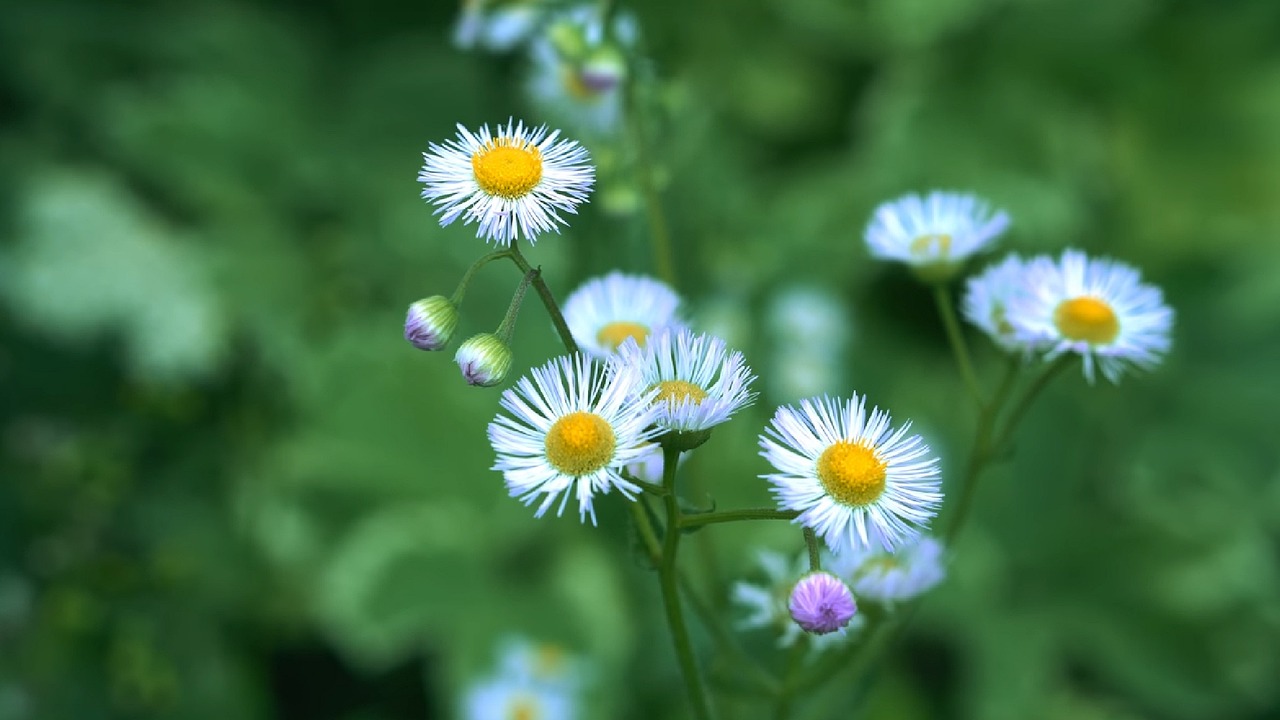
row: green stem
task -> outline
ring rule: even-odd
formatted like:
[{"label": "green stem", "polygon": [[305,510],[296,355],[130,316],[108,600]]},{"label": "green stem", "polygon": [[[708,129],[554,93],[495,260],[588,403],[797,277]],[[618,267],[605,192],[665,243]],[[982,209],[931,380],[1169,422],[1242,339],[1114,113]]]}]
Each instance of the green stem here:
[{"label": "green stem", "polygon": [[638,498],[629,504],[639,535],[653,566],[658,567],[661,561],[662,549],[648,514],[647,505],[642,498]]},{"label": "green stem", "polygon": [[639,179],[644,198],[656,269],[660,278],[673,287],[677,287],[677,281],[671,246],[670,235],[657,186],[653,162],[649,149],[643,113],[636,91],[633,66],[629,75],[626,103],[637,160]]},{"label": "green stem", "polygon": [[523,301],[530,283],[540,276],[540,269],[532,269],[526,273],[514,294],[507,311],[495,334],[505,344],[509,345]]},{"label": "green stem", "polygon": [[998,390],[990,402],[984,405],[980,411],[968,460],[960,482],[960,496],[950,523],[945,534],[945,541],[948,546],[954,543],[970,512],[981,473],[992,454],[992,438],[995,428],[995,421],[1013,386],[1018,372],[1019,364],[1016,358],[1011,358]]},{"label": "green stem", "polygon": [[478,270],[492,261],[507,257],[511,254],[509,250],[491,252],[479,258],[467,269],[450,299],[455,307],[460,307],[470,282]]},{"label": "green stem", "polygon": [[803,532],[808,554],[809,567],[811,572],[816,572],[821,569],[820,556],[820,549],[814,531],[808,527],[804,527]]},{"label": "green stem", "polygon": [[683,615],[678,588],[679,580],[676,560],[681,533],[681,515],[675,490],[677,467],[680,451],[665,445],[663,451],[663,484],[668,493],[664,498],[666,521],[659,571],[662,594],[669,626],[688,694],[695,716],[700,720],[708,720],[712,717]]},{"label": "green stem", "polygon": [[933,284],[933,294],[950,343],[966,387],[979,406],[983,406],[984,400],[963,334],[955,312],[948,286],[941,283]]},{"label": "green stem", "polygon": [[1003,450],[1012,433],[1035,399],[1044,388],[1071,363],[1073,356],[1066,354],[1060,356],[1041,372],[1014,406],[1002,427],[992,448],[997,452]]},{"label": "green stem", "polygon": [[681,516],[679,528],[684,529],[712,524],[750,520],[791,520],[798,516],[799,511],[781,510],[770,508],[748,508],[742,509],[710,512]]},{"label": "green stem", "polygon": [[[533,285],[544,305],[567,351],[571,354],[579,353],[579,349],[554,297],[539,273],[532,278]],[[508,255],[522,272],[529,273],[534,270],[519,250],[517,243],[513,240]]]}]

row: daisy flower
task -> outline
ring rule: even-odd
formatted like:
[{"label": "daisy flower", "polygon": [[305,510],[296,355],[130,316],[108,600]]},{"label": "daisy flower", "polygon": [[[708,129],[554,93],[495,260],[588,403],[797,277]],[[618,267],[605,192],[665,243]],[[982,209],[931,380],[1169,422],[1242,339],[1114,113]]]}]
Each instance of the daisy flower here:
[{"label": "daisy flower", "polygon": [[684,325],[676,314],[681,299],[668,285],[648,276],[628,275],[615,271],[605,276],[586,281],[565,300],[563,311],[566,322],[575,340],[583,352],[601,358],[612,356],[625,339],[633,338],[642,346],[650,335]]},{"label": "daisy flower", "polygon": [[634,368],[640,372],[645,387],[658,392],[654,403],[662,410],[656,422],[667,431],[692,432],[707,430],[729,419],[736,411],[752,402],[756,396],[747,389],[755,379],[740,352],[729,350],[723,340],[707,334],[695,334],[687,328],[651,336],[643,349],[634,338],[627,338],[610,365],[620,368]]},{"label": "daisy flower", "polygon": [[827,566],[833,573],[849,582],[857,596],[886,604],[909,600],[926,592],[942,582],[946,573],[943,561],[944,550],[941,542],[929,536],[921,535],[916,540],[905,545],[893,553],[862,549],[832,554]]},{"label": "daisy flower", "polygon": [[660,431],[653,425],[661,408],[652,405],[652,395],[643,393],[642,379],[637,371],[607,371],[598,363],[580,355],[557,357],[519,380],[515,387],[505,390],[500,404],[510,415],[499,414],[488,427],[488,437],[498,456],[492,469],[502,471],[510,495],[530,504],[543,496],[534,516],[541,517],[559,497],[558,515],[562,513],[571,494],[577,497],[580,521],[589,515],[594,525],[593,494],[606,493],[615,487],[630,500],[641,488],[621,475],[621,469],[644,455],[644,444]]},{"label": "daisy flower", "polygon": [[1109,259],[1091,259],[1078,250],[1068,249],[1057,262],[1047,258],[1040,258],[1027,279],[1027,291],[1010,305],[1008,318],[1021,335],[1048,348],[1047,360],[1071,351],[1081,355],[1085,379],[1093,383],[1095,366],[1114,384],[1129,366],[1145,369],[1155,366],[1169,349],[1174,312],[1165,304],[1160,288],[1142,283],[1139,272],[1131,266]]},{"label": "daisy flower", "polygon": [[938,462],[919,435],[909,435],[910,422],[893,431],[890,416],[877,408],[865,409],[865,398],[855,395],[848,401],[823,397],[801,401],[799,407],[781,406],[760,438],[761,454],[780,472],[760,476],[772,483],[771,491],[781,509],[800,511],[795,521],[814,530],[833,551],[869,547],[890,551],[915,537],[937,511],[941,498]]},{"label": "daisy flower", "polygon": [[577,716],[576,698],[569,689],[528,682],[525,678],[497,676],[474,684],[465,696],[463,709],[466,720],[569,720]]},{"label": "daisy flower", "polygon": [[422,197],[434,204],[443,227],[462,216],[465,224],[478,222],[477,235],[505,247],[522,238],[534,243],[538,234],[554,230],[565,223],[558,211],[576,213],[577,206],[584,202],[594,182],[594,169],[589,163],[588,152],[574,141],[559,139],[559,130],[548,132],[546,125],[533,130],[510,120],[505,129],[499,124],[492,133],[486,125],[474,134],[459,123],[457,139],[445,141],[443,145],[430,144],[417,179],[424,184]]},{"label": "daisy flower", "polygon": [[944,279],[954,273],[964,260],[984,248],[1007,228],[1010,221],[1008,215],[1002,211],[993,212],[985,202],[970,194],[935,191],[922,198],[913,193],[879,205],[865,233],[865,240],[873,256],[907,263],[930,279]]},{"label": "daisy flower", "polygon": [[1030,291],[1028,279],[1031,275],[1031,268],[1044,262],[1044,258],[1029,262],[1014,254],[968,280],[962,304],[964,317],[985,332],[1002,349],[1009,352],[1024,352],[1035,348],[1029,337],[1019,333],[1009,316],[1010,309],[1016,298]]}]

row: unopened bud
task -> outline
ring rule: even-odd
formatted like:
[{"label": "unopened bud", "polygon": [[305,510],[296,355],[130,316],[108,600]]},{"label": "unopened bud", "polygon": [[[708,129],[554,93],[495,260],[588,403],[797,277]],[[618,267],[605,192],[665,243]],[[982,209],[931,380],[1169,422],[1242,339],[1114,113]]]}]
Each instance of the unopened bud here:
[{"label": "unopened bud", "polygon": [[487,333],[480,333],[469,338],[458,348],[455,359],[466,381],[471,385],[488,387],[502,382],[510,368],[512,361],[512,352],[505,342],[495,334]]},{"label": "unopened bud", "polygon": [[458,311],[450,300],[442,296],[433,296],[415,302],[410,305],[406,316],[404,334],[406,340],[419,349],[430,351],[441,350],[448,344],[458,324]]},{"label": "unopened bud", "polygon": [[850,589],[844,582],[826,572],[813,572],[802,578],[794,587],[787,605],[792,618],[804,631],[818,635],[826,634],[843,629],[856,613],[856,605]]}]

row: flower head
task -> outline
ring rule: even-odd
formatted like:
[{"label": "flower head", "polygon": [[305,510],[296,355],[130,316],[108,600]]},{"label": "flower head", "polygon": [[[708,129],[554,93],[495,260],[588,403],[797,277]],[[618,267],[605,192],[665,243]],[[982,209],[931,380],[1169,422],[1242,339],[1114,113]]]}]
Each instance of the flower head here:
[{"label": "flower head", "polygon": [[806,575],[795,585],[789,597],[788,606],[791,618],[805,631],[817,635],[822,635],[842,630],[856,613],[856,605],[849,587],[835,576],[825,572],[814,572]]},{"label": "flower head", "polygon": [[1015,254],[1011,254],[999,263],[991,266],[967,281],[962,307],[963,314],[969,321],[984,331],[999,347],[1009,352],[1024,352],[1034,349],[1034,339],[1019,331],[1009,313],[1019,307],[1018,301],[1031,290],[1029,280],[1033,275],[1032,268],[1045,261],[1041,259],[1029,262]]},{"label": "flower head", "polygon": [[931,536],[922,535],[892,553],[862,549],[833,554],[828,565],[832,572],[849,582],[859,597],[887,604],[911,599],[924,593],[941,583],[946,575],[943,559],[943,545]]},{"label": "flower head", "polygon": [[967,258],[984,248],[1009,226],[1009,217],[1002,211],[993,212],[985,202],[970,194],[935,191],[922,198],[913,193],[879,205],[865,233],[865,240],[873,256],[907,263],[925,278],[931,280],[949,278]]},{"label": "flower head", "polygon": [[779,472],[761,476],[772,484],[771,490],[781,508],[801,512],[795,521],[814,530],[835,551],[867,547],[891,550],[914,537],[936,513],[941,500],[938,462],[919,435],[909,435],[910,423],[892,430],[890,415],[874,407],[868,413],[864,399],[855,394],[849,402],[825,397],[801,401],[799,407],[781,406],[760,438],[761,453]]},{"label": "flower head", "polygon": [[530,505],[543,495],[535,515],[540,518],[559,497],[561,502],[556,514],[561,514],[571,494],[577,498],[581,521],[589,514],[594,525],[593,494],[606,493],[615,487],[630,500],[640,488],[621,474],[622,469],[645,455],[645,445],[658,431],[652,426],[659,410],[652,406],[652,397],[645,394],[637,371],[609,372],[586,356],[561,356],[536,369],[502,394],[501,406],[509,415],[499,414],[488,428],[489,439],[498,456],[493,468],[503,472],[509,493]]},{"label": "flower head", "polygon": [[612,356],[625,340],[632,337],[642,346],[650,336],[682,325],[677,313],[680,303],[680,297],[666,284],[646,276],[628,275],[615,271],[605,276],[589,280],[569,295],[564,304],[564,316],[573,336],[583,352],[602,358]]},{"label": "flower head", "polygon": [[1139,272],[1131,266],[1109,259],[1094,259],[1077,250],[1066,250],[1057,263],[1048,258],[1037,259],[1027,275],[1026,291],[1011,301],[1008,317],[1010,322],[1027,341],[1046,348],[1049,359],[1073,351],[1081,356],[1086,380],[1093,382],[1095,364],[1113,384],[1129,366],[1148,369],[1156,365],[1169,348],[1174,312],[1165,304],[1160,288],[1142,283]]},{"label": "flower head", "polygon": [[651,336],[643,349],[634,338],[627,338],[611,365],[638,369],[648,389],[657,391],[656,404],[662,409],[657,421],[661,427],[671,431],[684,432],[707,430],[725,421],[739,409],[751,403],[755,396],[748,388],[755,378],[740,352],[729,350],[723,340],[707,334],[695,334],[687,328]]},{"label": "flower head", "polygon": [[576,213],[577,206],[584,202],[594,182],[594,169],[588,162],[588,152],[574,141],[559,139],[559,130],[548,132],[545,125],[533,130],[509,120],[506,129],[499,125],[492,133],[486,124],[475,134],[458,124],[458,139],[446,141],[443,145],[430,144],[417,179],[425,185],[421,196],[434,204],[442,226],[448,225],[461,216],[466,224],[478,222],[477,235],[504,247],[522,238],[532,243],[543,232],[558,231],[558,225],[566,224],[557,211]]},{"label": "flower head", "polygon": [[441,350],[448,344],[458,324],[458,312],[453,302],[442,296],[433,296],[412,303],[408,309],[404,327],[404,338],[419,349],[430,351]]},{"label": "flower head", "polygon": [[467,382],[475,386],[489,387],[501,383],[510,369],[513,357],[509,346],[497,335],[490,333],[480,333],[469,338],[460,345],[454,358]]}]

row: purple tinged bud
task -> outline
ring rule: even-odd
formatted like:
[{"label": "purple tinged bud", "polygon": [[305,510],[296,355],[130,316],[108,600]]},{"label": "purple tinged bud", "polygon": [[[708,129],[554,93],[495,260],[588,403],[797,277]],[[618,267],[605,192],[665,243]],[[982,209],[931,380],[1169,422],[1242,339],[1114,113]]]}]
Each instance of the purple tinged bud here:
[{"label": "purple tinged bud", "polygon": [[441,350],[448,344],[458,324],[458,311],[450,300],[442,296],[432,296],[415,302],[410,305],[406,316],[404,332],[405,339],[418,349],[430,351]]},{"label": "purple tinged bud", "polygon": [[512,352],[505,342],[495,334],[481,333],[469,338],[458,348],[455,359],[466,381],[471,385],[488,387],[501,383],[512,365]]},{"label": "purple tinged bud", "polygon": [[841,630],[849,623],[856,611],[856,605],[851,591],[846,584],[831,574],[824,572],[814,572],[803,577],[792,590],[788,605],[792,619],[804,630],[812,634],[821,635]]}]

